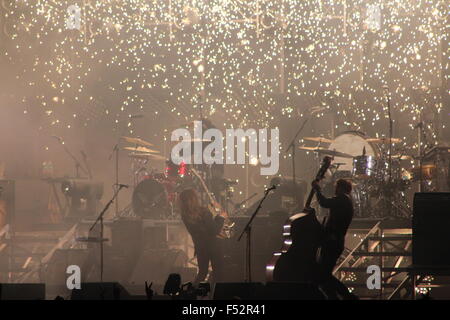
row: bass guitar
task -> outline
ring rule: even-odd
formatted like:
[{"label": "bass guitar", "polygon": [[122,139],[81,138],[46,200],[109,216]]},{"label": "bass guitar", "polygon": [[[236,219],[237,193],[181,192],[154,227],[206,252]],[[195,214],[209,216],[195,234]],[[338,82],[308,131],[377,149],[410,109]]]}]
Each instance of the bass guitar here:
[{"label": "bass guitar", "polygon": [[[317,268],[316,263],[317,252],[321,244],[323,233],[323,229],[316,216],[315,210],[310,206],[315,193],[314,189],[311,189],[302,212],[295,214],[289,218],[283,227],[283,244],[280,251],[274,253],[272,258],[266,268],[266,275],[267,281],[279,281],[300,282],[309,281],[313,279]],[[320,168],[316,176],[316,180],[320,181],[324,176],[331,164],[332,158],[327,156],[323,160]]]}]

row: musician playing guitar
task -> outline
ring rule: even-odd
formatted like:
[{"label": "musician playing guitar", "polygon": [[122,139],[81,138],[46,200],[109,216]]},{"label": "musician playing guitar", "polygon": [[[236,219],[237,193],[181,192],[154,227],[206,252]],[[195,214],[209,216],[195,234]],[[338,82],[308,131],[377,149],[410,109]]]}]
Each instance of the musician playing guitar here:
[{"label": "musician playing guitar", "polygon": [[188,189],[181,192],[179,199],[180,200],[181,216],[184,223],[193,240],[199,270],[194,284],[204,281],[208,274],[209,264],[211,262],[214,282],[221,281],[223,274],[222,270],[224,262],[219,236],[224,225],[226,213],[222,211],[214,217],[209,208],[200,206],[199,198],[194,189]]},{"label": "musician playing guitar", "polygon": [[316,193],[317,199],[321,207],[329,208],[329,214],[324,225],[324,237],[321,248],[319,260],[320,277],[321,287],[325,292],[329,299],[337,299],[339,294],[343,299],[353,299],[356,297],[348,292],[348,288],[332,275],[333,270],[338,259],[344,250],[345,236],[353,216],[353,205],[351,197],[352,185],[350,181],[343,179],[339,179],[336,184],[335,193],[335,197],[331,198],[327,198],[322,195],[318,180],[312,181],[312,186]]}]

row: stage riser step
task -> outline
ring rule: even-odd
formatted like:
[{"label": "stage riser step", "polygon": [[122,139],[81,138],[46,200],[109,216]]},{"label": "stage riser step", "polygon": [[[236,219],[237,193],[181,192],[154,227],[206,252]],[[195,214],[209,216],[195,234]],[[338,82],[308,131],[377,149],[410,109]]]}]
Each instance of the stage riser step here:
[{"label": "stage riser step", "polygon": [[[400,268],[390,267],[385,267],[380,269],[383,272],[409,272],[410,270],[410,268],[404,268],[398,267]],[[367,272],[367,268],[363,267],[354,267],[356,268],[348,267],[342,267],[338,270],[340,271],[353,272]]]},{"label": "stage riser step", "polygon": [[[343,281],[343,282],[347,287],[352,288],[363,288],[367,289],[367,283],[356,283],[348,281]],[[383,289],[390,288],[394,289],[395,288],[401,283],[397,282],[392,282],[390,283],[383,283],[382,285]]]},{"label": "stage riser step", "polygon": [[376,257],[382,256],[389,257],[412,256],[412,253],[408,252],[356,252],[352,254],[355,256],[378,256]]},{"label": "stage riser step", "polygon": [[368,240],[375,241],[407,241],[412,240],[412,235],[407,235],[403,236],[394,237],[386,236],[388,237],[376,236],[372,236],[368,237]]}]

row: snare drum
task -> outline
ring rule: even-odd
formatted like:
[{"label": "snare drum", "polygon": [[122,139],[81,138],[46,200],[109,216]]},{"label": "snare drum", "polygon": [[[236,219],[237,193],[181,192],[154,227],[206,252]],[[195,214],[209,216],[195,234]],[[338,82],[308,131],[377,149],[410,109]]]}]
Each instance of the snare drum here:
[{"label": "snare drum", "polygon": [[368,156],[360,155],[362,156],[358,156],[354,157],[353,162],[353,166],[352,175],[357,178],[370,178],[375,176],[377,165],[377,161],[374,156]]}]

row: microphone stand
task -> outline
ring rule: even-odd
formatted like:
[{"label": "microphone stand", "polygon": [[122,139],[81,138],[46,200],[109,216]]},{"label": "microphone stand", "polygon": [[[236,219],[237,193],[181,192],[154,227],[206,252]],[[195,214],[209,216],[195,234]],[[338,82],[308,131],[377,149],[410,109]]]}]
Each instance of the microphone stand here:
[{"label": "microphone stand", "polygon": [[86,170],[81,164],[78,160],[70,151],[62,141],[61,138],[57,138],[62,146],[65,152],[71,157],[75,164],[75,172],[77,180],[79,177],[80,179],[80,169],[86,174],[89,176],[89,174]]},{"label": "microphone stand", "polygon": [[[388,178],[389,184],[388,189],[392,188],[392,147],[393,125],[392,117],[391,113],[390,96],[388,88],[385,88],[387,92],[386,96],[387,100],[387,105],[389,124],[389,146],[388,151],[389,149],[388,161],[389,167]],[[390,218],[392,211],[392,193],[390,189],[389,192],[389,207],[388,212]]]},{"label": "microphone stand", "polygon": [[251,282],[251,231],[252,225],[251,227],[252,222],[261,208],[264,201],[268,195],[270,191],[276,188],[274,185],[266,190],[263,197],[260,201],[257,208],[256,209],[243,230],[238,239],[239,242],[244,234],[246,234],[246,282]]},{"label": "microphone stand", "polygon": [[104,245],[104,238],[103,240],[104,229],[103,216],[110,206],[114,201],[118,195],[118,194],[123,187],[126,187],[123,185],[119,185],[110,201],[106,204],[103,210],[102,210],[97,218],[90,228],[89,232],[93,230],[93,228],[98,224],[96,223],[100,222],[100,282],[103,282],[104,256],[104,249],[103,251]]},{"label": "microphone stand", "polygon": [[88,173],[89,179],[91,179],[92,181],[93,175],[92,177],[92,172],[88,162],[87,157],[84,151],[81,150],[80,152],[83,158],[84,165],[86,166],[86,169]]},{"label": "microphone stand", "polygon": [[[119,137],[116,144],[114,146],[112,152],[109,157],[109,159],[110,161],[114,154],[115,156],[115,189],[117,192],[119,184],[119,182],[118,184],[119,174],[119,151],[120,137]],[[115,204],[115,214],[116,218],[118,216],[119,206],[119,200],[117,197],[117,200]]]},{"label": "microphone stand", "polygon": [[[115,156],[115,189],[118,190],[119,182],[119,159],[120,143],[121,137],[125,134],[127,127],[125,126],[123,130],[119,131],[120,127],[118,130],[119,135],[117,139],[117,141],[113,148],[112,152],[108,158],[110,161],[114,154]],[[115,204],[115,217],[117,217],[119,212],[119,198],[117,198],[117,200]],[[137,116],[133,116],[129,117],[130,124],[133,119],[142,118],[140,117],[142,116],[138,115]],[[123,122],[121,121],[120,120],[119,124]]]}]

